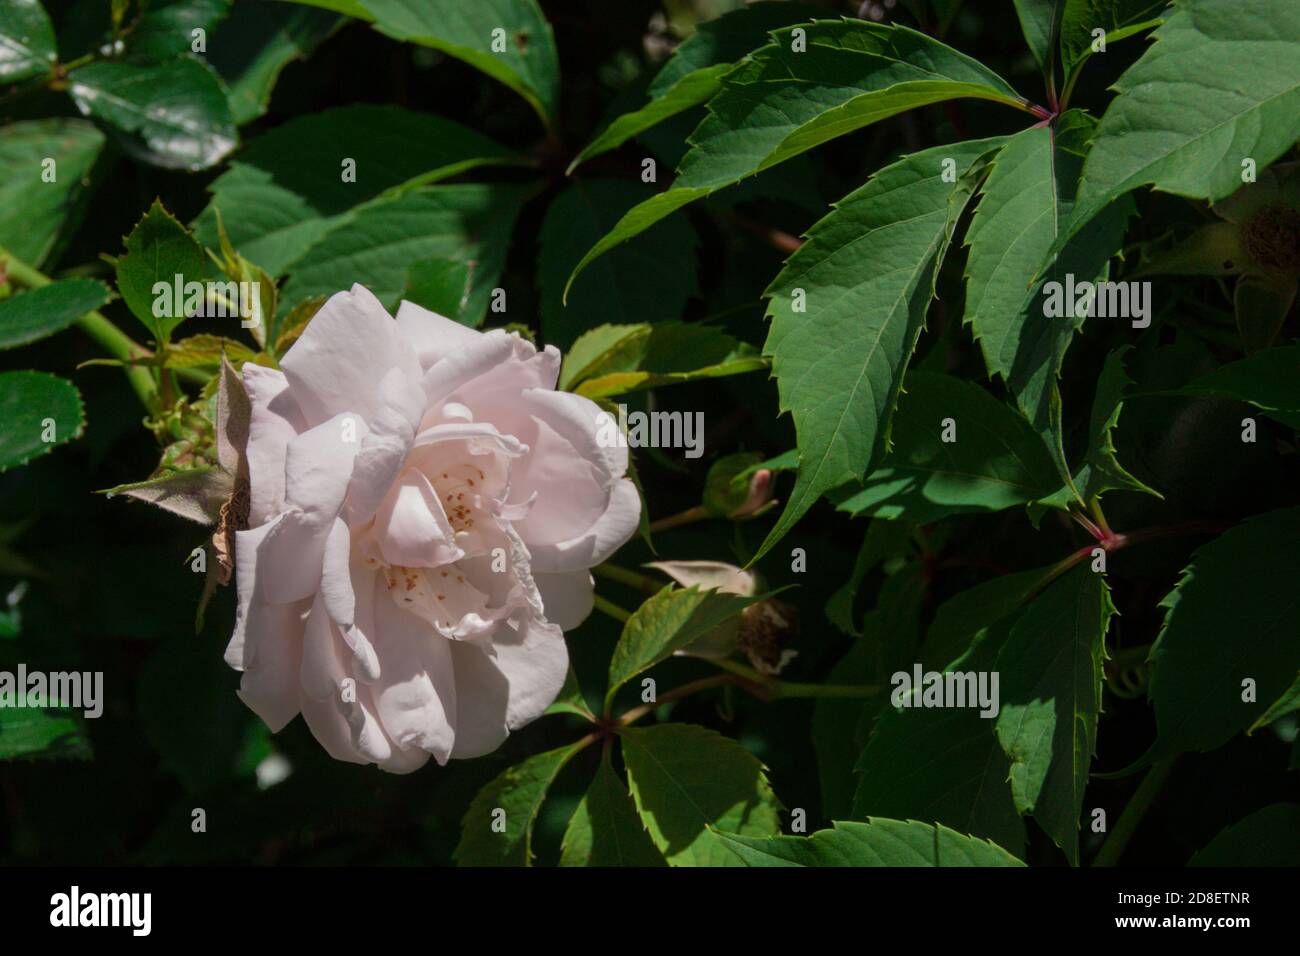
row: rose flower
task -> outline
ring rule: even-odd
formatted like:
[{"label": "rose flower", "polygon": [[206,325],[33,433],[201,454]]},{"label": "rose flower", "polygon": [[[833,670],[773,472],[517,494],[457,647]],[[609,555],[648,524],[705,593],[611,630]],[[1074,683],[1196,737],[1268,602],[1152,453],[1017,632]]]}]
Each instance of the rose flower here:
[{"label": "rose flower", "polygon": [[593,608],[593,583],[588,569],[604,560],[636,531],[641,503],[627,470],[627,449],[598,444],[599,407],[586,398],[555,390],[561,355],[502,330],[478,332],[404,301],[394,320],[371,293],[359,285],[330,298],[274,370],[248,362],[241,373],[251,406],[247,445],[249,528],[236,533],[237,619],[225,660],[243,673],[239,696],[275,733],[301,712],[313,734],[333,757],[399,772],[491,752],[515,729],[538,717],[556,697],[567,675],[568,657],[562,631],[577,626]]}]

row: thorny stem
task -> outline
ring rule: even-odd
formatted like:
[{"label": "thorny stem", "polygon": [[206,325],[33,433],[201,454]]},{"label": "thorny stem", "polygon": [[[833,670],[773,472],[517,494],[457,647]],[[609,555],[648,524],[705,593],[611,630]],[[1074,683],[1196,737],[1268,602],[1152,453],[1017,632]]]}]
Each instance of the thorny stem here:
[{"label": "thorny stem", "polygon": [[[121,361],[152,357],[153,353],[133,340],[99,312],[94,310],[78,318],[76,323],[110,355]],[[0,247],[0,272],[7,272],[8,276],[21,285],[34,289],[48,285],[53,281],[36,269],[17,259]],[[130,383],[147,410],[151,413],[157,409],[158,385],[146,367],[128,365],[123,368]]]},{"label": "thorny stem", "polygon": [[1115,826],[1092,862],[1093,867],[1107,867],[1116,865],[1127,845],[1174,765],[1177,754],[1157,762],[1150,769],[1126,806]]},{"label": "thorny stem", "polygon": [[882,686],[874,684],[845,685],[797,683],[784,681],[762,673],[746,665],[727,659],[710,659],[710,662],[742,679],[742,686],[764,701],[798,698],[858,698],[874,696],[882,690]]},{"label": "thorny stem", "polygon": [[710,514],[702,505],[698,505],[676,514],[666,517],[650,523],[649,528],[651,534],[667,530],[708,518]]}]

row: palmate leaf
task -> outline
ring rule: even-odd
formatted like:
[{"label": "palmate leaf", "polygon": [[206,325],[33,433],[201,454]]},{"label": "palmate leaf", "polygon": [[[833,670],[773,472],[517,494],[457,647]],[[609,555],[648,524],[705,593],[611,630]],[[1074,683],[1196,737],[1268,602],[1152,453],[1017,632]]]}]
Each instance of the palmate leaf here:
[{"label": "palmate leaf", "polygon": [[[61,233],[65,235],[75,227],[84,206],[85,183],[104,145],[104,135],[86,120],[61,118],[19,122],[0,128],[0,246],[39,269],[55,251]],[[44,181],[45,159],[55,160],[54,182]]]},{"label": "palmate leaf", "polygon": [[1023,867],[1024,863],[993,842],[964,835],[939,824],[869,817],[865,822],[835,821],[831,830],[818,831],[807,837],[786,837],[756,838],[727,833],[717,834],[743,866],[875,867]]},{"label": "palmate leaf", "polygon": [[[195,222],[196,235],[209,247],[217,246],[219,215],[232,244],[245,257],[277,277],[330,229],[338,226],[352,209],[381,195],[432,183],[486,164],[517,165],[522,159],[505,147],[468,128],[445,118],[389,106],[355,105],[297,117],[250,142],[227,171],[211,183],[212,201]],[[354,162],[355,180],[343,176],[346,161]],[[300,161],[305,154],[314,157],[312,162]]]},{"label": "palmate leaf", "polygon": [[1300,140],[1300,5],[1260,0],[1179,0],[1154,35],[1148,50],[1114,84],[1118,92],[1100,122],[1085,164],[1075,209],[1044,262],[1048,262],[1065,243],[1118,197],[1143,185],[1182,196],[1218,201],[1234,193],[1243,183],[1243,161],[1250,160],[1261,171]]},{"label": "palmate leaf", "polygon": [[[929,37],[904,27],[845,20],[816,22],[796,27],[802,37],[785,28],[773,32],[773,42],[748,56],[721,79],[722,87],[708,102],[709,114],[690,136],[691,147],[671,188],[631,209],[578,263],[568,281],[571,288],[575,277],[595,259],[685,205],[837,137],[912,108],[952,98],[973,97],[1024,108],[1026,102],[1004,80],[978,62]],[[791,48],[806,39],[804,53]]]},{"label": "palmate leaf", "polygon": [[1051,127],[1034,127],[1013,136],[996,156],[965,239],[968,248],[966,321],[980,346],[990,375],[1004,380],[1030,423],[1047,444],[1062,478],[1069,484],[1072,474],[1065,457],[1060,396],[1057,381],[1066,350],[1084,319],[1083,315],[1051,318],[1044,315],[1044,286],[1072,274],[1076,281],[1094,281],[1105,274],[1108,261],[1119,249],[1132,204],[1127,199],[1115,204],[1078,235],[1047,270],[1041,269],[1045,253],[1055,242],[1071,209],[1084,149],[1095,124],[1085,114],[1070,110]]},{"label": "palmate leaf", "polygon": [[568,761],[585,746],[584,741],[537,754],[506,770],[479,791],[463,818],[460,841],[453,854],[461,866],[528,866],[532,864],[531,838],[533,825],[549,788]]},{"label": "palmate leaf", "polygon": [[[1280,698],[1287,694],[1300,668],[1300,643],[1295,640],[1300,603],[1295,584],[1300,574],[1300,507],[1261,514],[1198,549],[1177,585],[1160,604],[1168,613],[1150,656],[1152,671],[1148,694],[1155,708],[1158,738],[1143,762],[1187,750],[1208,751],[1253,725]],[[1247,680],[1254,682],[1254,701],[1243,700]]]},{"label": "palmate leaf", "polygon": [[768,43],[770,31],[780,27],[813,20],[821,11],[817,7],[789,0],[763,0],[729,12],[716,19],[700,24],[694,33],[678,46],[653,79],[647,91],[649,101],[645,106],[617,117],[576,156],[567,168],[569,173],[585,161],[617,147],[631,138],[670,117],[704,102],[720,89],[720,80],[742,56]]},{"label": "palmate leaf", "polygon": [[58,445],[79,437],[84,429],[84,413],[80,395],[72,383],[47,373],[34,371],[0,372],[0,472],[48,452]]},{"label": "palmate leaf", "polygon": [[81,113],[107,123],[125,149],[143,160],[163,167],[199,170],[214,166],[237,146],[238,136],[226,96],[215,71],[204,62],[188,55],[155,63],[104,61],[91,63],[72,72],[68,82],[68,91]]},{"label": "palmate leaf", "polygon": [[774,836],[779,831],[778,812],[780,805],[770,789],[762,763],[735,741],[705,728],[686,724],[667,724],[645,728],[629,727],[619,730],[630,787],[638,812],[654,844],[672,866],[712,866],[732,862],[732,852],[718,831],[756,837]]},{"label": "palmate leaf", "polygon": [[1030,813],[1063,851],[1072,866],[1079,863],[1078,827],[1091,760],[1096,748],[1097,725],[1102,701],[1102,665],[1105,654],[1104,639],[1114,609],[1103,576],[1080,564],[1037,596],[1017,621],[996,662],[1000,677],[1001,708],[995,730],[1011,763],[1010,781],[1016,806],[1021,813]]},{"label": "palmate leaf", "polygon": [[829,215],[812,227],[805,242],[766,291],[772,325],[763,351],[772,357],[782,411],[792,412],[798,436],[800,463],[798,478],[780,518],[756,555],[755,561],[780,540],[823,493],[862,476],[881,460],[886,449],[891,419],[907,365],[922,330],[936,272],[957,221],[975,185],[982,159],[1003,141],[991,139],[933,148],[904,158],[880,171],[869,182],[840,201]]},{"label": "palmate leaf", "polygon": [[[999,510],[1035,500],[1060,480],[1043,443],[1021,416],[977,385],[950,376],[913,370],[908,372],[891,429],[892,447],[880,466],[869,473],[861,486],[849,485],[835,493],[839,509],[857,516],[871,515],[923,523],[959,512]],[[943,435],[947,418],[953,421],[955,441],[945,441]]]},{"label": "palmate leaf", "polygon": [[639,817],[633,800],[611,764],[607,750],[593,780],[570,820],[563,838],[560,866],[643,866],[662,867],[667,863],[652,841]]}]

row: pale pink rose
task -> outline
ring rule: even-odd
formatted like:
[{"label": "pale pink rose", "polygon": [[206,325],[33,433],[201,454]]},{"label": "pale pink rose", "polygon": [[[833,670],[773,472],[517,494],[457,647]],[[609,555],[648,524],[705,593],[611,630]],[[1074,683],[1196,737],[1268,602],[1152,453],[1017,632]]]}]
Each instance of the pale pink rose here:
[{"label": "pale pink rose", "polygon": [[281,362],[282,372],[247,363],[242,375],[252,408],[246,457],[250,481],[250,528],[236,535],[238,614],[226,660],[243,673],[239,696],[276,732],[301,712],[312,732],[333,757],[399,772],[491,752],[515,729],[538,717],[556,697],[567,675],[568,657],[562,631],[576,627],[592,610],[593,586],[588,569],[606,559],[636,531],[640,498],[627,473],[627,451],[598,443],[599,408],[587,398],[555,390],[561,355],[499,329],[482,334],[405,301],[394,320],[371,293],[359,285],[328,300]]}]

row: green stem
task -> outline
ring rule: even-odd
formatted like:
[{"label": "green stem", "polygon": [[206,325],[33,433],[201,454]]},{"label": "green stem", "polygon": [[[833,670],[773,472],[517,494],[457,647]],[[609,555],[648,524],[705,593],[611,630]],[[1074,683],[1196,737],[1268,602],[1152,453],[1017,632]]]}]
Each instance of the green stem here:
[{"label": "green stem", "polygon": [[625,622],[630,618],[631,613],[599,595],[593,595],[594,608],[621,622]]},{"label": "green stem", "polygon": [[593,575],[623,584],[651,595],[658,593],[664,587],[661,583],[647,575],[611,564],[605,563],[592,568]]},{"label": "green stem", "polygon": [[[92,311],[80,317],[76,323],[111,356],[122,361],[150,357],[151,351],[138,344],[98,311]],[[21,285],[35,289],[51,284],[52,280],[33,267],[14,257],[0,247],[0,261],[9,277]],[[156,411],[158,386],[147,368],[136,366],[123,366],[128,380],[147,410],[151,412]]]},{"label": "green stem", "polygon": [[1114,828],[1091,864],[1096,867],[1116,866],[1133,834],[1144,817],[1176,761],[1177,754],[1157,762],[1152,766],[1126,806]]},{"label": "green stem", "polygon": [[709,658],[709,662],[741,678],[750,685],[756,685],[761,696],[767,700],[802,698],[862,698],[874,696],[882,690],[882,686],[874,684],[850,685],[818,684],[787,682],[762,673],[753,668],[739,662],[727,659]]},{"label": "green stem", "polygon": [[710,514],[701,504],[674,515],[669,516],[650,523],[649,528],[651,534],[667,530],[708,518]]}]

